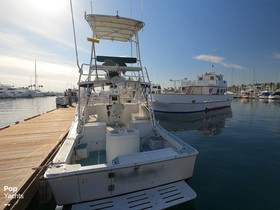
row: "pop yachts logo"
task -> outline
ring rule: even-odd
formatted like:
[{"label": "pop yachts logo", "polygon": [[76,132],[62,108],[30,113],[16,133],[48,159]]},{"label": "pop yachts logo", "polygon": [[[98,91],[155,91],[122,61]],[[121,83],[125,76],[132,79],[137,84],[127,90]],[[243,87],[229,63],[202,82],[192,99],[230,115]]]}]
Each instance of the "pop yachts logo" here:
[{"label": "pop yachts logo", "polygon": [[4,187],[4,197],[7,199],[22,199],[24,198],[23,194],[17,193],[18,191],[17,187],[5,186]]}]

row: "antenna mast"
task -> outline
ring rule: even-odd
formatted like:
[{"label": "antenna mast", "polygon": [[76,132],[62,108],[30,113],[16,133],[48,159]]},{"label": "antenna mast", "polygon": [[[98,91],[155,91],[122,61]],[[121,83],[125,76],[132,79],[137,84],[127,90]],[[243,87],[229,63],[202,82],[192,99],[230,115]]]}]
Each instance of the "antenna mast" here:
[{"label": "antenna mast", "polygon": [[79,65],[78,53],[77,46],[76,36],[75,29],[74,18],[73,13],[72,0],[70,0],[71,13],[72,19],[73,34],[74,36],[75,49],[76,55],[76,63],[79,69],[79,71],[81,71],[81,67]]}]

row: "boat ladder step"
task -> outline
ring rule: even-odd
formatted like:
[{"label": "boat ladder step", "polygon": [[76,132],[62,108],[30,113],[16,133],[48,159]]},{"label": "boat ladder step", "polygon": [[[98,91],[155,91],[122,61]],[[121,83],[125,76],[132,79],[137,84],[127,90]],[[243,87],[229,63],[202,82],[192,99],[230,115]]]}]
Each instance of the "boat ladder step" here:
[{"label": "boat ladder step", "polygon": [[192,188],[184,181],[177,182],[149,189],[135,192],[128,194],[113,197],[99,200],[76,204],[72,206],[72,210],[93,210],[97,209],[114,210],[121,209],[123,210],[128,209],[132,210],[149,209],[157,210],[158,209],[164,209],[181,203],[186,202],[195,198],[196,194]]}]

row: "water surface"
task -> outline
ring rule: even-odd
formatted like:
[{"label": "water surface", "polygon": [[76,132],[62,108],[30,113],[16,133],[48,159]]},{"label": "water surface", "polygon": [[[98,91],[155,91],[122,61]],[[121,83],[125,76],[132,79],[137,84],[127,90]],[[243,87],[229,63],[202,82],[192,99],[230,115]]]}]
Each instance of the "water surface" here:
[{"label": "water surface", "polygon": [[[274,210],[280,210],[280,101],[238,100],[233,100],[231,108],[204,113],[182,114],[157,114],[156,117],[165,128],[191,145],[199,151],[193,176],[188,183],[197,192],[197,198],[192,201],[170,208],[174,210],[180,209],[199,210],[261,210],[265,209]],[[12,123],[51,110],[55,108],[55,97],[46,97],[48,98],[18,99],[0,100],[0,126]],[[54,204],[52,203],[51,207],[42,206],[46,209],[54,209]],[[39,205],[37,209],[43,209]]]},{"label": "water surface", "polygon": [[221,210],[234,210],[238,209],[251,210],[265,209],[276,210],[280,209],[280,101],[238,100],[233,100],[231,109],[227,109],[200,114],[199,116],[185,115],[171,116],[172,121],[168,120],[169,116],[157,116],[163,126],[196,148],[199,152],[197,159],[193,176],[190,180],[189,185],[197,192],[197,198],[190,202],[171,208],[172,209]]},{"label": "water surface", "polygon": [[37,98],[27,98],[5,99],[0,99],[0,127],[7,125],[13,124],[17,121],[21,121],[27,118],[52,110],[56,108],[55,97],[39,97]]}]

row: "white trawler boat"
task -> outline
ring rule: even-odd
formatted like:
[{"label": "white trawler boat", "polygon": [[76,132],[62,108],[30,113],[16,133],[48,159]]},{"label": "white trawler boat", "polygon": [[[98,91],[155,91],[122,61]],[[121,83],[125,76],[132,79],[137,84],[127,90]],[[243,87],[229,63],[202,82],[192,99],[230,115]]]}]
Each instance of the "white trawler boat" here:
[{"label": "white trawler boat", "polygon": [[219,109],[231,106],[231,102],[233,98],[233,94],[227,94],[227,82],[223,79],[223,75],[212,72],[208,72],[198,77],[197,81],[191,81],[186,79],[181,81],[181,85],[176,92],[159,92],[155,90],[152,91],[153,105],[154,110],[158,112],[177,113],[186,113],[207,111],[217,109]]},{"label": "white trawler boat", "polygon": [[[141,21],[114,16],[96,15],[86,15],[86,19],[93,31],[93,38],[88,38],[92,43],[92,55],[90,61],[89,68],[83,64],[80,70],[79,84],[79,100],[76,116],[66,139],[44,176],[50,184],[54,196],[58,205],[73,204],[72,209],[162,209],[196,198],[196,193],[184,182],[192,176],[196,158],[198,152],[194,148],[165,130],[155,122],[148,95],[150,91],[150,83],[146,69],[141,64],[139,45],[138,32],[145,25]],[[95,46],[99,39],[134,43],[136,47],[136,58],[109,56],[96,56]]]}]

